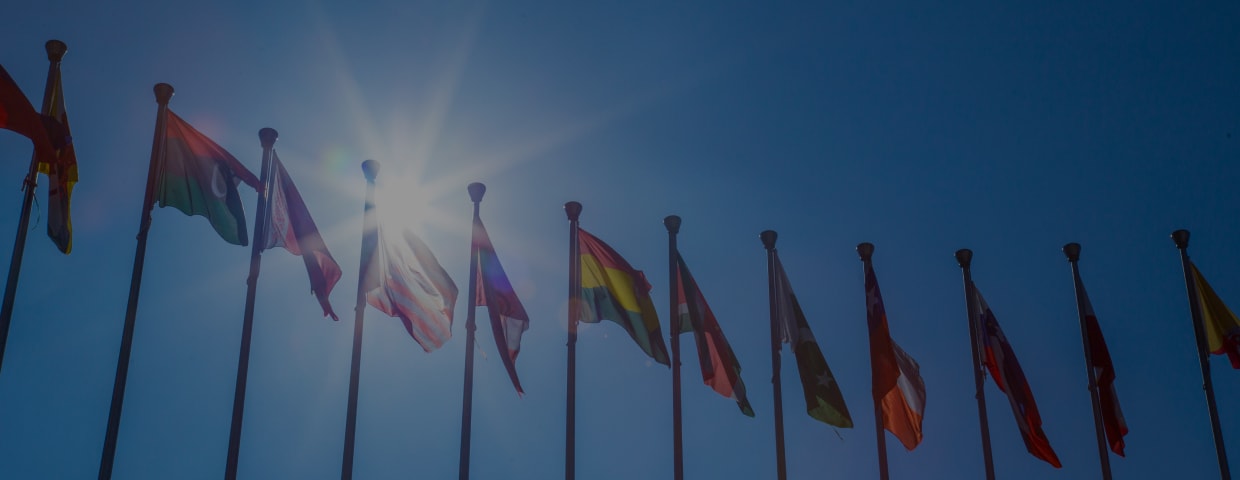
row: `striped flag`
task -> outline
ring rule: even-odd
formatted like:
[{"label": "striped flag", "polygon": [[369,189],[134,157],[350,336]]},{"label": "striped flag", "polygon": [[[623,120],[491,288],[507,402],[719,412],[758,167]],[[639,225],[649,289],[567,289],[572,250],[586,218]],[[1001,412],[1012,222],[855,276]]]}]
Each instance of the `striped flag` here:
[{"label": "striped flag", "polygon": [[374,251],[366,252],[363,289],[368,303],[389,316],[400,318],[409,333],[427,353],[441,347],[451,336],[452,317],[458,291],[454,283],[423,241],[411,231],[405,229],[401,235],[390,239],[380,224],[366,230],[366,235],[375,237],[363,240],[363,245],[374,245]]},{"label": "striped flag", "polygon": [[475,218],[472,243],[473,250],[478,257],[477,288],[476,306],[487,306],[493,333],[501,359],[519,396],[524,394],[515,367],[515,361],[520,351],[522,334],[529,328],[529,318],[523,306],[514,291],[501,264],[484,226],[479,218]]},{"label": "striped flag", "polygon": [[874,400],[880,403],[883,427],[896,436],[907,450],[912,450],[923,440],[922,423],[926,398],[926,392],[924,382],[919,373],[919,365],[891,339],[886,315],[876,275],[871,264],[867,262],[865,266],[865,284],[872,370],[872,387]]},{"label": "striped flag", "polygon": [[334,320],[339,320],[331,307],[328,297],[332,289],[342,274],[338,265],[328,250],[299,192],[275,152],[272,150],[272,173],[274,177],[271,183],[269,220],[264,250],[282,246],[291,253],[302,257],[308,272],[312,291],[323,309],[325,316],[329,316]]},{"label": "striped flag", "polygon": [[1237,317],[1214,291],[1194,264],[1190,263],[1193,274],[1197,299],[1201,307],[1201,314],[1209,351],[1217,355],[1225,354],[1229,359],[1233,368],[1240,369],[1240,321]]},{"label": "striped flag", "polygon": [[741,367],[711,310],[683,259],[677,251],[677,276],[675,280],[677,285],[678,321],[672,321],[673,336],[686,331],[693,332],[699,356],[699,361],[704,383],[721,395],[735,400],[743,414],[751,417],[755,415],[746,395],[745,386],[740,376]]},{"label": "striped flag", "polygon": [[583,309],[581,322],[597,323],[606,318],[621,325],[644,352],[659,363],[670,365],[667,347],[663,339],[656,312],[650,296],[651,286],[642,272],[635,269],[622,257],[609,246],[583,229],[579,229],[578,243],[580,251],[581,289],[582,300],[587,308]]}]

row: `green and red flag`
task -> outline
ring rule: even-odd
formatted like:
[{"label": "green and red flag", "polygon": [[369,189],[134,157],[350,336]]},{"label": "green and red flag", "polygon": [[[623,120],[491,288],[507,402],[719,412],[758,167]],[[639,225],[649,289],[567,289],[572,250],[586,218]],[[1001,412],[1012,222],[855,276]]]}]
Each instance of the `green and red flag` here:
[{"label": "green and red flag", "polygon": [[621,325],[642,350],[657,362],[666,365],[670,365],[668,351],[662,335],[655,308],[650,296],[651,286],[642,272],[635,269],[623,258],[609,246],[583,229],[579,229],[579,239],[581,278],[581,299],[585,306],[580,322],[597,323],[606,318]]},{"label": "green and red flag", "polygon": [[515,367],[515,361],[520,351],[522,335],[529,327],[529,317],[514,290],[501,264],[486,230],[480,218],[475,217],[473,230],[472,249],[478,257],[478,261],[476,306],[486,306],[491,322],[493,336],[496,342],[500,357],[518,394],[524,395]]},{"label": "green and red flag", "polygon": [[258,190],[260,181],[227,151],[198,131],[170,110],[167,110],[163,162],[155,188],[155,198],[161,207],[173,206],[187,215],[200,215],[206,217],[219,235],[227,242],[243,246],[249,244],[244,211],[238,192],[238,184],[242,182]]},{"label": "green and red flag", "polygon": [[853,424],[838,384],[831,371],[809,326],[779,259],[776,254],[774,264],[776,276],[776,306],[777,320],[782,342],[790,344],[796,360],[809,415],[814,418],[831,425],[843,428],[851,428]]},{"label": "green and red flag", "polygon": [[274,151],[272,151],[272,175],[269,221],[263,248],[283,247],[291,253],[302,257],[308,272],[312,292],[319,302],[326,316],[339,320],[328,301],[330,292],[343,273],[328,250],[298,190]]},{"label": "green and red flag", "polygon": [[51,91],[45,93],[50,105],[45,120],[49,124],[48,135],[56,154],[53,158],[41,159],[38,164],[38,170],[49,178],[47,233],[61,251],[66,254],[70,253],[72,246],[72,226],[70,214],[71,197],[73,189],[78,180],[78,168],[66,109],[59,64],[56,65],[50,85]]},{"label": "green and red flag", "polygon": [[683,259],[677,251],[677,275],[675,279],[677,287],[678,321],[672,321],[672,337],[684,332],[693,332],[696,344],[704,383],[721,395],[735,400],[743,414],[753,417],[755,414],[747,398],[745,386],[740,376],[741,367],[711,310]]},{"label": "green and red flag", "polygon": [[1203,324],[1210,353],[1217,355],[1227,355],[1233,368],[1240,369],[1240,321],[1237,317],[1214,291],[1194,264],[1190,264],[1192,269],[1197,296],[1196,301],[1200,304]]},{"label": "green and red flag", "polygon": [[53,162],[55,158],[55,148],[50,140],[44,118],[34,108],[26,96],[4,68],[0,65],[0,129],[7,129],[23,135],[33,142],[37,159],[41,162]]}]

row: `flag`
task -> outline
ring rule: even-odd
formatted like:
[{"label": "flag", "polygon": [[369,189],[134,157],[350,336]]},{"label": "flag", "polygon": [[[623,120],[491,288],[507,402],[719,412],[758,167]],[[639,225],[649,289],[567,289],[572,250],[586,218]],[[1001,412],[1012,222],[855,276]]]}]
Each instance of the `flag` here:
[{"label": "flag", "polygon": [[978,320],[982,345],[984,349],[983,360],[996,384],[1007,396],[1021,434],[1027,449],[1032,455],[1049,463],[1056,468],[1062,468],[1061,464],[1041,426],[1042,422],[1031,389],[1014,353],[999,325],[996,318],[975,286],[972,286],[974,294],[976,310],[980,316]]},{"label": "flag", "polygon": [[721,395],[735,400],[743,414],[751,417],[755,415],[746,395],[746,390],[740,375],[741,367],[711,310],[683,259],[677,251],[676,255],[677,267],[677,308],[679,319],[672,323],[673,336],[686,331],[693,332],[699,356],[699,361],[704,383]]},{"label": "flag", "polygon": [[28,99],[4,68],[0,65],[0,129],[7,129],[18,133],[28,138],[33,142],[37,159],[41,162],[52,162],[55,157],[55,151],[48,134],[47,126],[44,119],[32,105]]},{"label": "flag", "polygon": [[923,440],[922,423],[926,398],[926,392],[924,382],[919,373],[919,365],[891,339],[885,309],[876,276],[872,266],[868,262],[865,266],[865,285],[867,312],[867,322],[869,328],[873,399],[881,405],[881,421],[884,428],[896,436],[907,450],[912,450]]},{"label": "flag", "polygon": [[1230,361],[1233,368],[1240,369],[1240,322],[1237,317],[1223,302],[1210,286],[1195,265],[1191,263],[1197,295],[1197,300],[1201,307],[1201,314],[1209,351],[1213,354],[1226,354]]},{"label": "flag", "polygon": [[781,342],[790,344],[796,360],[809,415],[828,424],[843,428],[851,428],[853,424],[838,385],[829,368],[807,322],[785,273],[782,264],[776,255],[774,265],[776,276],[776,303],[778,327],[781,333]]},{"label": "flag", "polygon": [[61,251],[66,254],[70,253],[72,246],[72,227],[70,215],[70,207],[72,191],[78,180],[78,169],[65,103],[59,66],[53,72],[54,78],[51,84],[51,91],[45,94],[49,101],[49,109],[44,120],[49,127],[47,131],[56,155],[52,158],[39,160],[38,170],[47,176],[49,181],[48,196],[48,212],[47,233]]},{"label": "flag", "polygon": [[161,207],[173,206],[187,215],[201,215],[207,217],[216,232],[227,242],[243,246],[248,244],[244,212],[237,189],[237,183],[242,182],[259,189],[259,180],[229,153],[210,139],[195,129],[170,110],[167,114],[163,163],[156,186],[155,197]]},{"label": "flag", "polygon": [[642,272],[634,268],[609,246],[583,229],[579,229],[579,248],[581,275],[581,299],[586,306],[583,310],[581,321],[595,324],[606,318],[621,325],[645,353],[661,364],[670,365],[667,348],[663,339],[656,312],[650,296],[651,286]]},{"label": "flag", "polygon": [[269,220],[263,249],[283,247],[291,253],[302,257],[308,273],[312,291],[322,307],[325,315],[338,320],[329,302],[329,294],[342,274],[338,265],[329,252],[298,190],[274,151],[272,151],[272,173],[274,177],[271,183]]},{"label": "flag", "polygon": [[1120,456],[1124,456],[1125,443],[1123,437],[1129,432],[1122,412],[1114,385],[1114,381],[1116,377],[1114,367],[1097,318],[1078,274],[1076,283],[1080,286],[1078,294],[1082,300],[1090,353],[1095,380],[1105,433],[1111,449]]},{"label": "flag", "polygon": [[391,239],[381,225],[366,229],[363,246],[373,246],[374,250],[364,254],[363,289],[368,303],[389,316],[400,318],[407,331],[424,350],[429,352],[442,346],[451,336],[452,317],[458,291],[454,283],[423,241],[411,231],[404,230],[402,235]]},{"label": "flag", "polygon": [[520,351],[520,344],[523,332],[529,329],[529,317],[513,289],[501,264],[485,228],[480,219],[475,217],[472,244],[473,251],[478,255],[477,294],[475,306],[486,306],[491,321],[492,331],[501,359],[518,394],[524,395],[515,367],[515,361]]}]

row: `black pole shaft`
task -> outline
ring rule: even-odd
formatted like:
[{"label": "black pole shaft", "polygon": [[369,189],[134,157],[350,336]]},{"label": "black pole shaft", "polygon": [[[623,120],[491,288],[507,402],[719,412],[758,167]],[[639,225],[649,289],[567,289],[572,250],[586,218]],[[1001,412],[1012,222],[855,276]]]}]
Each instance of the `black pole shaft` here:
[{"label": "black pole shaft", "polygon": [[977,303],[973,286],[970,267],[972,255],[972,251],[965,249],[957,252],[956,256],[963,272],[965,293],[975,384],[975,397],[977,401],[985,471],[987,480],[994,480],[995,476],[988,423],[988,419],[984,391],[984,373],[981,361],[981,351],[980,340],[981,326],[977,324],[980,313],[976,308]]},{"label": "black pole shaft", "polygon": [[778,285],[781,279],[777,278],[776,267],[779,261],[775,245],[777,235],[775,231],[768,230],[759,235],[767,251],[768,277],[768,296],[770,319],[772,366],[772,378],[774,401],[776,457],[777,465],[777,480],[787,480],[785,453],[781,375],[781,362],[780,351],[782,342],[779,301],[780,289]]},{"label": "black pole shaft", "polygon": [[1098,388],[1093,352],[1091,346],[1094,341],[1091,337],[1086,318],[1086,297],[1084,287],[1080,277],[1078,264],[1080,249],[1079,244],[1073,243],[1066,245],[1063,249],[1069,260],[1073,277],[1074,289],[1082,338],[1087,374],[1088,387],[1090,394],[1101,472],[1103,480],[1111,480],[1112,476],[1109,456]]},{"label": "black pole shaft", "polygon": [[236,480],[247,383],[257,285],[261,266],[261,254],[266,242],[266,230],[271,202],[270,196],[272,179],[271,169],[273,146],[279,134],[273,129],[263,128],[259,133],[263,151],[260,170],[260,182],[262,189],[258,193],[255,222],[253,232],[250,270],[247,280],[247,296],[245,302],[241,340],[227,455],[225,478],[229,480]]},{"label": "black pole shaft", "polygon": [[681,222],[680,217],[674,215],[665,218],[664,223],[668,230],[669,246],[669,313],[671,337],[672,398],[674,465],[674,480],[683,480],[684,475],[683,456],[682,399],[681,387],[680,336],[680,325],[678,307],[678,287],[684,280],[679,278],[677,236]]},{"label": "black pole shaft", "polygon": [[[2,303],[0,307],[0,367],[2,367],[14,307],[15,299],[29,226],[30,214],[37,187],[38,163],[38,155],[33,153],[27,175],[23,181],[23,199]],[[48,54],[49,66],[41,109],[42,115],[48,115],[52,108],[53,93],[55,89],[55,84],[60,74],[60,62],[67,50],[64,43],[56,39],[46,42],[45,48]]]},{"label": "black pole shaft", "polygon": [[139,298],[147,242],[151,219],[150,213],[154,202],[154,191],[155,183],[159,177],[164,155],[166,121],[169,101],[174,92],[173,86],[163,83],[154,86],[158,107],[157,119],[144,198],[140,216],[140,223],[130,288],[114,385],[99,472],[99,480],[111,480],[112,473],[132,347],[132,343]]},{"label": "black pole shaft", "polygon": [[[474,351],[476,324],[477,288],[479,276],[479,254],[477,242],[471,241],[469,270],[470,274],[467,302],[466,341],[465,352],[465,366],[462,405],[461,436],[459,467],[459,480],[465,480],[469,479],[472,420],[472,408],[474,365]],[[473,234],[470,238],[477,238],[480,221],[480,203],[484,186],[473,200]],[[474,197],[476,185],[481,187],[480,182],[469,185],[471,197]],[[494,308],[488,304],[488,309]]]},{"label": "black pole shaft", "polygon": [[1231,476],[1218,415],[1209,362],[1209,356],[1202,316],[1199,293],[1196,288],[1192,264],[1187,254],[1189,232],[1185,230],[1180,230],[1173,233],[1173,237],[1179,250],[1186,283],[1186,287],[1192,320],[1197,346],[1197,350],[1208,411],[1210,417],[1220,475],[1223,480],[1230,480]]},{"label": "black pole shaft", "polygon": [[569,309],[567,349],[567,366],[565,476],[566,480],[573,480],[575,476],[575,390],[577,329],[580,316],[581,300],[580,256],[578,239],[579,217],[583,206],[577,202],[569,202],[564,206],[570,223],[569,296]]},{"label": "black pole shaft", "polygon": [[363,323],[366,304],[366,279],[373,274],[369,269],[381,267],[372,263],[378,243],[378,224],[375,215],[375,202],[374,198],[375,180],[378,170],[378,161],[368,160],[363,163],[363,169],[368,182],[365,200],[363,230],[358,284],[355,308],[355,320],[351,359],[349,387],[341,479],[352,480],[355,445],[357,403],[358,401],[359,379],[363,333]]},{"label": "black pole shaft", "polygon": [[[886,436],[884,426],[884,419],[880,397],[873,398],[875,422],[875,427],[880,480],[889,480],[889,475],[887,457]],[[872,269],[872,261],[870,256],[874,247],[870,244],[862,244],[869,245],[868,251],[862,253],[863,270],[867,275]],[[859,251],[863,248],[858,247]]]}]

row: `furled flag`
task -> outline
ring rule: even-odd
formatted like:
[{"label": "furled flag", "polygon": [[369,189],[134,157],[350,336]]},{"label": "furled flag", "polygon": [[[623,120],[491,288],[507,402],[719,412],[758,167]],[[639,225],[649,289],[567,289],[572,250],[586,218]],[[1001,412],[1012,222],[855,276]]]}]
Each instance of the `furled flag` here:
[{"label": "furled flag", "polygon": [[704,383],[721,395],[735,400],[743,414],[753,417],[754,412],[747,398],[744,384],[740,376],[741,367],[711,310],[683,259],[677,251],[677,308],[679,319],[672,323],[673,336],[688,331],[694,334]]},{"label": "furled flag", "polygon": [[874,400],[880,404],[882,416],[880,420],[885,428],[897,437],[907,450],[912,450],[922,441],[922,422],[926,398],[926,392],[924,382],[919,373],[919,365],[891,339],[885,309],[876,276],[872,266],[867,262],[865,266],[865,284],[872,370],[872,389]]},{"label": "furled flag", "polygon": [[72,191],[78,180],[78,168],[64,98],[59,67],[53,71],[54,78],[50,84],[51,91],[45,94],[48,98],[50,107],[44,120],[49,127],[48,134],[55,151],[54,161],[43,160],[38,163],[38,170],[49,178],[47,233],[61,251],[66,254],[70,253],[72,246],[72,227],[70,215],[70,207]]},{"label": "furled flag", "polygon": [[50,140],[44,119],[32,105],[28,99],[4,68],[0,65],[0,129],[7,129],[18,133],[28,138],[34,143],[35,153],[40,162],[52,162],[55,157],[55,149]]},{"label": "furled flag", "polygon": [[1214,291],[1194,264],[1192,268],[1197,295],[1197,300],[1201,307],[1201,314],[1209,350],[1213,355],[1226,354],[1234,369],[1240,369],[1240,321],[1237,317]]},{"label": "furled flag", "polygon": [[579,237],[582,300],[587,307],[583,309],[582,322],[597,323],[606,318],[621,325],[645,353],[659,363],[670,365],[667,348],[662,336],[656,312],[650,296],[651,286],[641,271],[635,269],[609,246],[583,229],[579,229]]},{"label": "furled flag", "polygon": [[243,246],[249,244],[244,212],[237,188],[238,183],[243,182],[254,188],[259,189],[259,180],[228,152],[169,110],[167,114],[163,163],[155,189],[155,198],[162,207],[173,206],[187,215],[201,215],[207,217],[216,232],[227,242]]},{"label": "furled flag", "polygon": [[520,351],[522,334],[529,328],[529,317],[513,289],[501,264],[485,228],[479,218],[475,218],[473,233],[473,250],[478,255],[477,296],[475,305],[487,307],[493,334],[502,361],[519,396],[524,394],[515,367],[515,361]]},{"label": "furled flag", "polygon": [[329,302],[329,294],[342,274],[338,265],[329,252],[298,190],[274,151],[272,151],[272,173],[274,177],[271,183],[269,220],[265,242],[263,248],[283,247],[291,253],[302,257],[308,273],[312,291],[322,307],[325,315],[338,320]]},{"label": "furled flag", "polygon": [[983,360],[997,386],[1007,395],[1019,429],[1027,449],[1032,455],[1049,463],[1056,468],[1063,467],[1060,462],[1041,427],[1042,421],[1030,387],[1014,353],[999,325],[995,316],[975,286],[973,287],[976,309],[980,316],[978,320],[982,345],[984,349]]},{"label": "furled flag", "polygon": [[1092,363],[1091,367],[1094,369],[1097,392],[1106,436],[1111,449],[1120,456],[1124,456],[1124,436],[1129,432],[1118,399],[1114,385],[1114,381],[1116,377],[1114,367],[1097,318],[1078,274],[1076,283],[1081,286],[1077,293],[1082,301]]},{"label": "furled flag", "polygon": [[809,415],[828,424],[843,428],[851,428],[853,424],[839,387],[828,366],[801,309],[780,261],[776,255],[774,264],[776,276],[776,307],[782,343],[790,344],[796,360]]},{"label": "furled flag", "polygon": [[374,250],[365,254],[363,291],[369,304],[390,316],[400,318],[406,329],[424,350],[429,352],[442,346],[451,336],[453,313],[458,291],[456,286],[424,242],[411,231],[405,230],[401,236],[390,238],[380,224],[367,229],[362,245],[373,246]]}]

